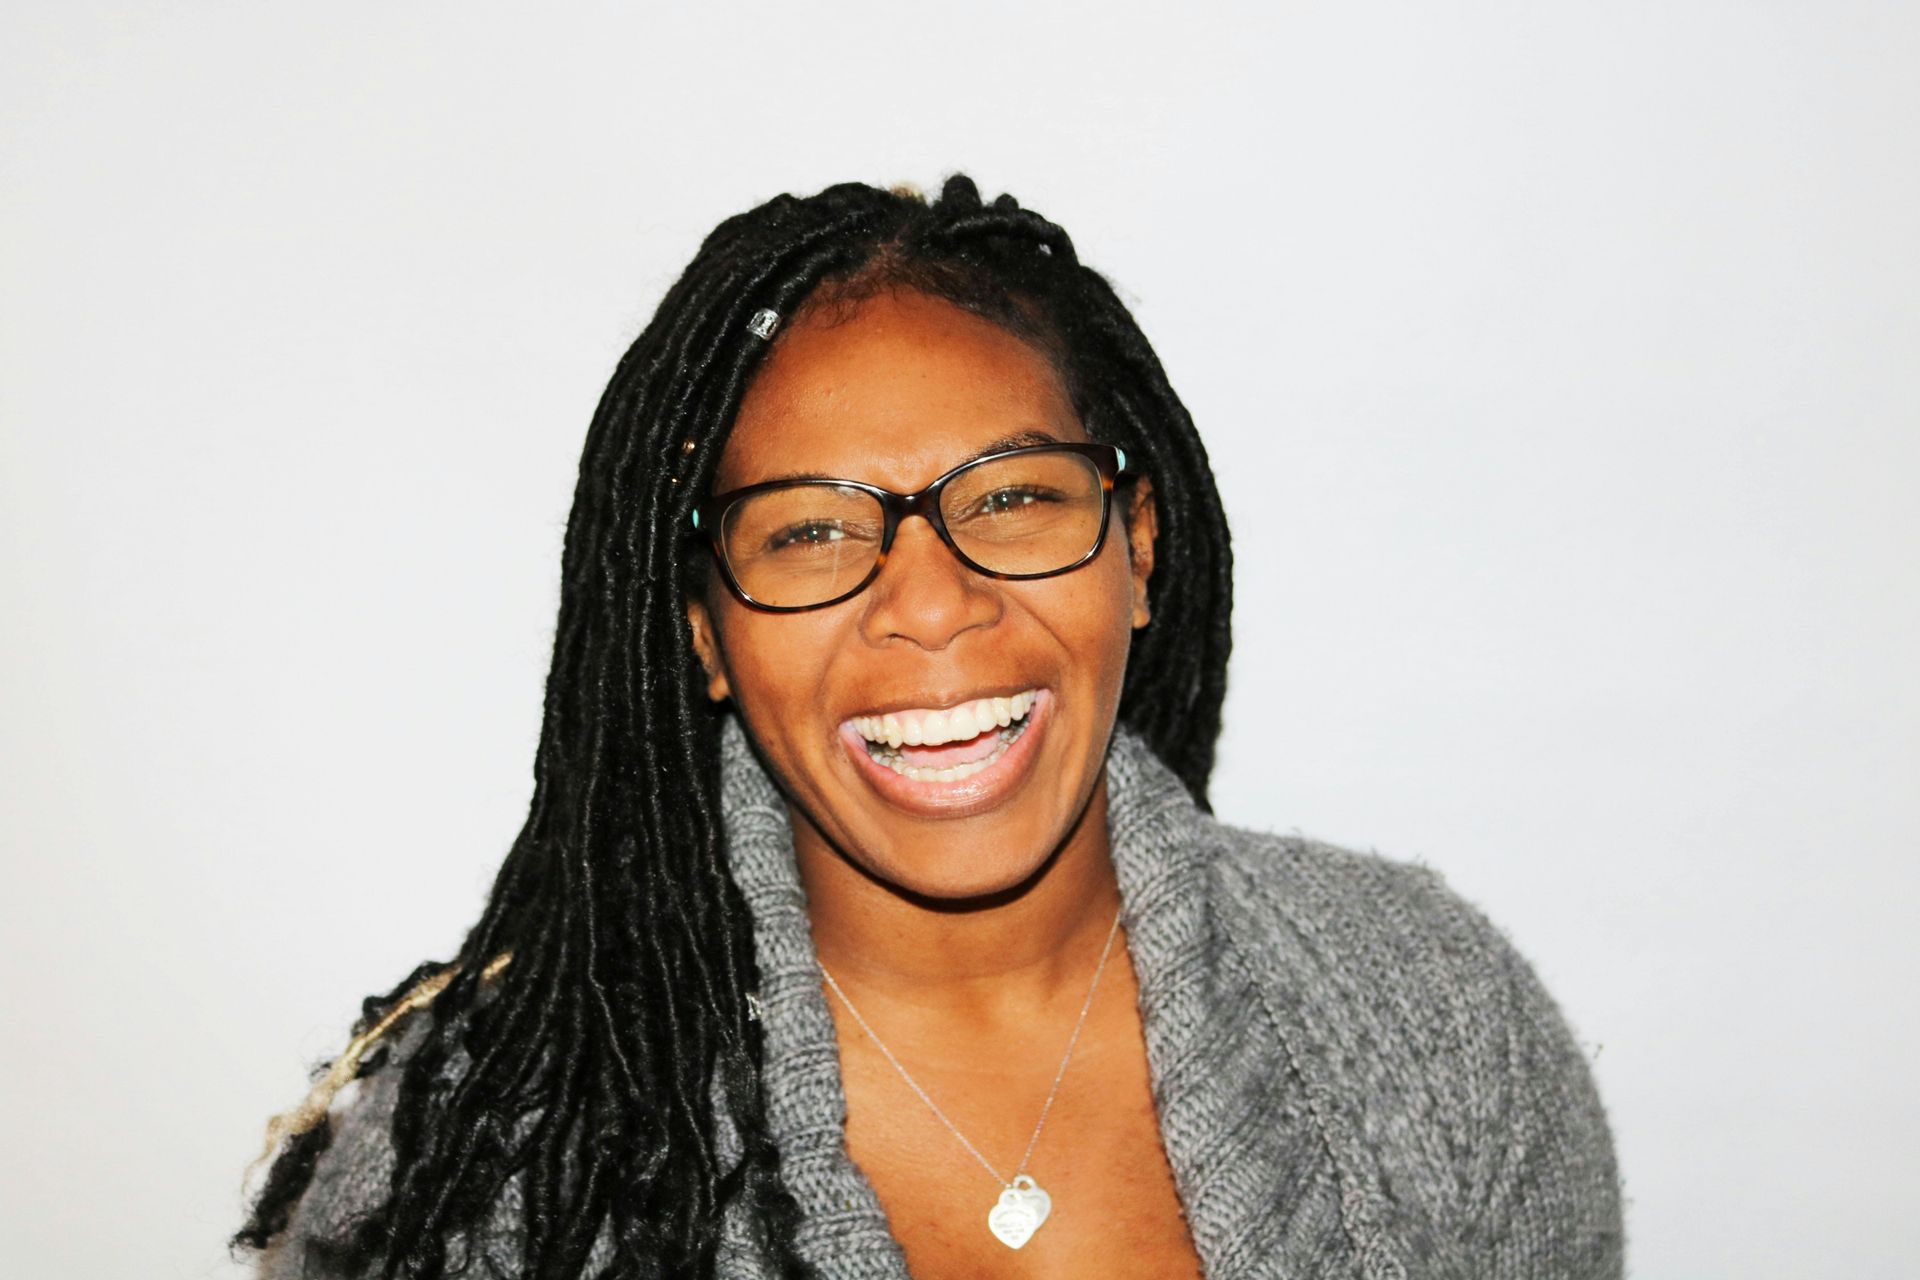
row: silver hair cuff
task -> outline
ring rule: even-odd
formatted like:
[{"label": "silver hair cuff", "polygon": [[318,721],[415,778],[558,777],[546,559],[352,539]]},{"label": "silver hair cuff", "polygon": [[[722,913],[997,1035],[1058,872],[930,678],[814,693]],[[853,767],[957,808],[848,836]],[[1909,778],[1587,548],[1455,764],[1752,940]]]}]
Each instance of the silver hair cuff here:
[{"label": "silver hair cuff", "polygon": [[748,331],[761,339],[770,339],[778,325],[780,318],[779,313],[769,308],[761,308],[752,315],[747,324]]}]

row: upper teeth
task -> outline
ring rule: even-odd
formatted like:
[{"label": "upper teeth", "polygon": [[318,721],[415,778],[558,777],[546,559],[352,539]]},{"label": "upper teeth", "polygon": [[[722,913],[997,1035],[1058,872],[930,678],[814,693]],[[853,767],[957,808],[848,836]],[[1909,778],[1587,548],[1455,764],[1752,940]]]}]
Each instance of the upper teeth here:
[{"label": "upper teeth", "polygon": [[893,747],[904,745],[934,745],[970,739],[996,727],[1004,727],[1026,715],[1038,693],[1030,690],[1007,697],[980,698],[948,709],[916,709],[853,718],[852,723],[858,732],[869,741],[884,742]]}]

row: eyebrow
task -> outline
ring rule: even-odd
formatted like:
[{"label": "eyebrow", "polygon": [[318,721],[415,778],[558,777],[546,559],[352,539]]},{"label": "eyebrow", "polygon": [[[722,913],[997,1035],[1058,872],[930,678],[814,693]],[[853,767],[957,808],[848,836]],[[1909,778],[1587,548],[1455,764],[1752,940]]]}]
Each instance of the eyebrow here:
[{"label": "eyebrow", "polygon": [[[998,439],[944,468],[942,474],[990,455],[1015,449],[1037,445],[1064,443],[1057,437],[1044,431],[1030,429],[1009,434]],[[853,478],[817,472],[796,472],[777,475],[755,482],[755,485],[812,481],[827,481]]]}]

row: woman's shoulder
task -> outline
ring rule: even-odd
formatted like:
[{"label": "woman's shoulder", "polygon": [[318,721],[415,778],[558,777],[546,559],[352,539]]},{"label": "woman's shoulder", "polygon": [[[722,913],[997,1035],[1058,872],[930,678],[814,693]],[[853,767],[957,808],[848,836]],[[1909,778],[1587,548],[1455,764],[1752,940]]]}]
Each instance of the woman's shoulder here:
[{"label": "woman's shoulder", "polygon": [[1467,1102],[1507,1099],[1544,1087],[1592,1097],[1589,1063],[1567,1017],[1509,933],[1428,866],[1301,835],[1260,833],[1209,821],[1208,897],[1223,960],[1252,982],[1277,1030],[1296,1052],[1350,1067],[1363,1078],[1346,1082],[1380,1094],[1370,1106],[1391,1112],[1413,1101],[1451,1100],[1436,1112],[1467,1124]]},{"label": "woman's shoulder", "polygon": [[1504,933],[1430,867],[1301,835],[1256,831],[1219,820],[1205,811],[1137,734],[1120,734],[1109,767],[1115,798],[1109,815],[1118,854],[1141,886],[1178,881],[1204,898],[1217,957],[1285,987],[1295,1001],[1326,1003],[1325,1013],[1349,1011],[1414,1022],[1469,1015],[1483,1021],[1503,1018],[1516,990],[1531,985],[1533,972]]},{"label": "woman's shoulder", "polygon": [[[1232,964],[1254,983],[1264,1014],[1288,1048],[1289,1060],[1331,1109],[1341,1112],[1350,1152],[1386,1171],[1386,1181],[1425,1187],[1448,1212],[1424,1226],[1402,1223],[1409,1237],[1468,1252],[1475,1275],[1527,1274],[1527,1257],[1557,1259],[1555,1275],[1618,1276],[1621,1256],[1620,1197],[1612,1140],[1587,1057],[1563,1012],[1512,939],[1432,868],[1301,836],[1260,833],[1207,821],[1210,910]],[[1387,1212],[1415,1218],[1405,1204]]]},{"label": "woman's shoulder", "polygon": [[1210,894],[1239,943],[1300,969],[1390,979],[1398,991],[1439,988],[1458,997],[1480,988],[1506,989],[1520,968],[1532,972],[1507,934],[1432,867],[1301,835],[1263,832],[1208,821]]}]

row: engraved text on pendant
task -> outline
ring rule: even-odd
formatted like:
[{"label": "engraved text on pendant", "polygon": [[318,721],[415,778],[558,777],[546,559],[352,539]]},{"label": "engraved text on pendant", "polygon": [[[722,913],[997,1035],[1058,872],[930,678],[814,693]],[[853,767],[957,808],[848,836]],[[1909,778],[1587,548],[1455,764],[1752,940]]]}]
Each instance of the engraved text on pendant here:
[{"label": "engraved text on pendant", "polygon": [[997,1203],[988,1215],[988,1225],[995,1236],[1008,1247],[1017,1250],[1022,1248],[1051,1214],[1051,1199],[1047,1192],[1039,1187],[1030,1176],[1020,1175],[1001,1194]]}]

